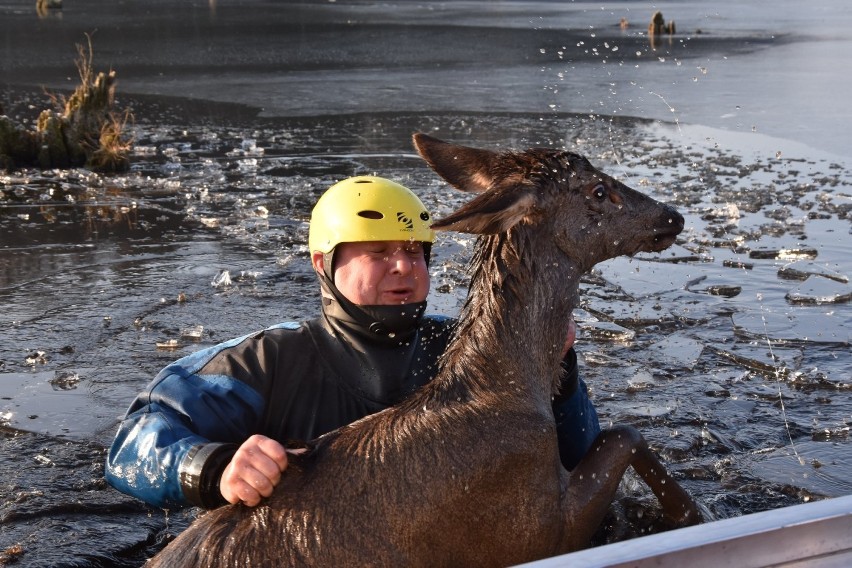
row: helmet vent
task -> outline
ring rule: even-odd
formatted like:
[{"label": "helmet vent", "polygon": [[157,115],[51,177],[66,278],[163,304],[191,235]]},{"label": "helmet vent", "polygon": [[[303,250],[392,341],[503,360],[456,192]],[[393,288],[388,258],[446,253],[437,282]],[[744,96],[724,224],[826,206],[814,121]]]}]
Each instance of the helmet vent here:
[{"label": "helmet vent", "polygon": [[368,219],[380,219],[384,218],[383,213],[373,210],[364,210],[358,212],[357,215]]}]

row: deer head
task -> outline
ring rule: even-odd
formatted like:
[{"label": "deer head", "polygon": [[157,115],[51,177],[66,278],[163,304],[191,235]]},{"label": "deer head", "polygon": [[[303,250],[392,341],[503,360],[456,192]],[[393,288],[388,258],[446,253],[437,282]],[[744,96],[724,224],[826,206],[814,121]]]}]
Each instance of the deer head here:
[{"label": "deer head", "polygon": [[497,235],[525,225],[536,233],[536,238],[548,237],[558,249],[586,271],[598,262],[621,255],[632,255],[640,251],[657,252],[669,247],[684,227],[684,219],[674,209],[630,188],[593,167],[585,157],[570,152],[538,148],[520,152],[497,152],[451,144],[418,132],[413,138],[416,149],[436,173],[457,189],[479,195],[455,212],[433,224],[433,228],[485,235]]}]

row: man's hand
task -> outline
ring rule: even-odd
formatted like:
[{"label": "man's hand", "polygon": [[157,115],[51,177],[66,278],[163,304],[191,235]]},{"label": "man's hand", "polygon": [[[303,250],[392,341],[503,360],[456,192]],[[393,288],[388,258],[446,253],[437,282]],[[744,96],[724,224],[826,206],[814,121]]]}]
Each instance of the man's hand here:
[{"label": "man's hand", "polygon": [[568,336],[562,352],[563,359],[574,344],[576,340],[576,323],[572,314],[569,321],[568,332]]},{"label": "man's hand", "polygon": [[288,463],[287,453],[284,447],[275,440],[258,434],[252,436],[241,445],[223,472],[220,483],[220,491],[225,500],[232,504],[241,502],[248,506],[256,506],[263,498],[271,495]]}]

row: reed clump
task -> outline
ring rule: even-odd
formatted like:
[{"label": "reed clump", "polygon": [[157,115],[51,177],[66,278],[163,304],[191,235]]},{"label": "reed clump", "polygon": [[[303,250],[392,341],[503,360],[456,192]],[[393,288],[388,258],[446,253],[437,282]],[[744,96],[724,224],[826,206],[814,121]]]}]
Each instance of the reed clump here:
[{"label": "reed clump", "polygon": [[35,166],[45,169],[76,167],[86,167],[98,171],[123,171],[129,168],[129,153],[132,147],[132,139],[126,135],[127,125],[132,119],[132,113],[117,113],[114,106],[116,77],[115,70],[95,73],[92,63],[91,38],[87,36],[88,45],[77,44],[78,56],[75,62],[81,82],[70,96],[48,94],[55,108],[43,110],[37,118],[35,129],[28,129],[15,124],[7,115],[0,116],[0,166],[8,170],[17,167]]}]

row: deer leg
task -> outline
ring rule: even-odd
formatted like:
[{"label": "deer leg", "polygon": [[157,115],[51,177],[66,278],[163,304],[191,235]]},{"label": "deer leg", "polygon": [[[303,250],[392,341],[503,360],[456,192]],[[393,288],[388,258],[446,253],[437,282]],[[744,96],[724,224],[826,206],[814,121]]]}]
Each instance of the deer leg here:
[{"label": "deer leg", "polygon": [[612,501],[622,477],[628,466],[632,465],[639,475],[649,486],[661,503],[665,514],[680,525],[696,524],[702,520],[698,508],[692,499],[668,473],[650,449],[639,431],[629,426],[617,426],[601,433],[585,456],[570,474],[566,500],[569,549],[575,550],[586,546],[602,521]]},{"label": "deer leg", "polygon": [[660,502],[664,513],[669,520],[678,526],[687,526],[700,523],[703,519],[698,507],[692,498],[669,473],[649,447],[645,439],[635,428],[623,426],[634,431],[637,438],[633,460],[631,464],[636,472],[650,488]]},{"label": "deer leg", "polygon": [[624,473],[634,458],[633,449],[637,444],[638,431],[623,431],[621,426],[601,432],[586,454],[569,474],[565,505],[566,535],[568,541],[567,550],[576,550],[586,547],[601,523],[612,501]]}]

